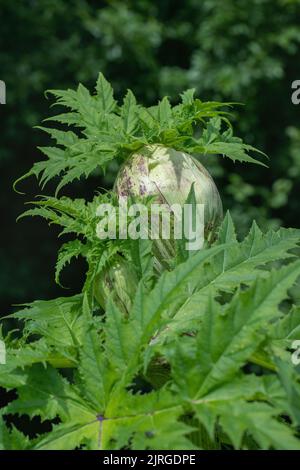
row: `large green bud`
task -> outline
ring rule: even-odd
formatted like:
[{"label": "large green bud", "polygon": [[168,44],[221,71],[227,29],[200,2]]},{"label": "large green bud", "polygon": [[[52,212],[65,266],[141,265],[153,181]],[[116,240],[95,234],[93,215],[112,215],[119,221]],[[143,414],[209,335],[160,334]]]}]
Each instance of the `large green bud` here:
[{"label": "large green bud", "polygon": [[[187,199],[193,182],[196,204],[204,204],[204,238],[209,242],[213,241],[218,227],[223,217],[222,202],[216,186],[211,176],[201,163],[189,154],[159,145],[149,145],[129,157],[120,169],[115,182],[114,189],[119,197],[154,196],[154,202],[158,204],[179,204],[183,206]],[[155,257],[162,260],[174,258],[174,245],[167,240],[159,240],[154,242]]]},{"label": "large green bud", "polygon": [[93,292],[94,296],[102,308],[105,309],[108,298],[111,297],[114,302],[125,315],[129,313],[136,290],[138,282],[137,276],[133,268],[125,259],[120,256],[117,256],[112,263],[101,271],[96,277],[93,284]]}]

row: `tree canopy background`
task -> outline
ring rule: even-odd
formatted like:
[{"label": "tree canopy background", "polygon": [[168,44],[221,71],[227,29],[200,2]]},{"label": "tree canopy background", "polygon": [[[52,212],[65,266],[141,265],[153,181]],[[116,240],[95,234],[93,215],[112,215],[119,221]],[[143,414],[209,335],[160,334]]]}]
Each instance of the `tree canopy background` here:
[{"label": "tree canopy background", "polygon": [[[1,315],[9,313],[12,304],[70,294],[81,286],[83,267],[80,260],[64,273],[64,285],[73,287],[68,292],[54,284],[54,267],[57,248],[57,231],[39,220],[23,220],[16,224],[16,218],[24,209],[24,204],[40,191],[34,178],[23,183],[21,188],[27,196],[20,196],[12,191],[13,181],[28,170],[41,156],[36,146],[49,145],[48,137],[33,127],[54,112],[44,94],[45,89],[76,87],[79,81],[92,88],[99,71],[103,73],[120,95],[129,87],[143,103],[150,105],[166,94],[175,102],[180,92],[193,86],[201,100],[223,100],[244,103],[235,109],[235,131],[242,139],[270,155],[269,169],[232,163],[219,158],[202,159],[216,180],[226,209],[230,209],[242,234],[254,218],[262,228],[281,225],[299,227],[300,157],[300,107],[291,103],[291,83],[300,77],[300,0],[184,0],[137,1],[38,0],[0,0],[0,78],[6,82],[8,103],[0,108],[1,124],[0,153],[1,177],[1,251],[0,294],[2,301]],[[90,197],[100,187],[110,187],[116,168],[105,177],[98,175],[65,189],[65,195]],[[52,189],[50,184],[45,193],[51,194]]]}]

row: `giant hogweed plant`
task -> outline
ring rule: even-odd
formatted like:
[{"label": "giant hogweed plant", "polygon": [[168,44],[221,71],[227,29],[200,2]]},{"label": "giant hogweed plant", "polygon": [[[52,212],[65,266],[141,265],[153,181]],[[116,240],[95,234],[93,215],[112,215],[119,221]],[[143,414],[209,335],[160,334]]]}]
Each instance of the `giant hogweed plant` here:
[{"label": "giant hogweed plant", "polygon": [[[264,164],[249,155],[255,150],[234,136],[227,109],[230,103],[204,102],[194,98],[192,89],[183,93],[179,104],[172,107],[166,97],[156,106],[148,108],[138,105],[132,92],[128,91],[121,106],[114,100],[111,86],[100,73],[94,95],[80,84],[77,90],[51,91],[58,103],[69,110],[51,119],[71,129],[45,129],[56,141],[57,146],[41,148],[47,159],[35,164],[25,176],[35,175],[43,187],[53,177],[58,181],[56,195],[41,197],[23,216],[39,216],[62,227],[61,236],[73,234],[73,239],[64,243],[59,251],[55,279],[59,283],[62,269],[74,257],[83,256],[87,261],[86,279],[81,292],[74,296],[30,302],[9,317],[18,328],[1,337],[7,348],[7,363],[0,366],[0,385],[11,393],[0,413],[0,448],[5,449],[281,449],[299,449],[300,403],[299,369],[291,362],[291,347],[300,334],[300,309],[295,291],[300,273],[299,246],[300,232],[294,228],[262,233],[254,221],[248,236],[239,241],[229,211],[222,220],[222,208],[217,191],[210,176],[189,154],[219,154],[238,161]],[[123,191],[130,196],[167,201],[177,184],[180,202],[186,200],[193,204],[199,200],[207,204],[205,243],[203,249],[187,252],[181,239],[158,247],[150,240],[100,240],[96,234],[98,204],[108,201],[117,206],[117,198]],[[76,178],[87,177],[99,167],[104,170],[113,158],[123,164],[113,191],[96,195],[91,202],[59,196],[59,191]],[[25,414],[29,420],[39,417],[51,430],[29,435],[21,419]],[[151,159],[158,151],[160,156],[155,162],[168,182],[156,180]],[[139,170],[149,178],[144,186],[136,183],[141,177]],[[176,166],[177,183],[167,161]],[[180,177],[184,173],[187,187],[182,187]],[[191,175],[182,169],[181,161],[186,163]],[[200,172],[205,189],[199,184]]]}]

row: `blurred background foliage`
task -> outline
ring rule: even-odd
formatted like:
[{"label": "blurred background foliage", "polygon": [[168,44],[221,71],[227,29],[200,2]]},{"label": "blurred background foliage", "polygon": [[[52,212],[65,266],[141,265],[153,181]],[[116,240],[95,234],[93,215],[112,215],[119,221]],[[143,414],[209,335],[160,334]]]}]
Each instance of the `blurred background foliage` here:
[{"label": "blurred background foliage", "polygon": [[[55,0],[0,0],[0,78],[7,83],[7,104],[0,107],[1,127],[0,150],[1,180],[1,207],[2,211],[0,293],[2,304],[1,314],[7,314],[12,304],[72,293],[80,288],[84,266],[79,260],[65,272],[64,283],[73,287],[67,292],[55,286],[53,270],[58,246],[57,232],[38,219],[20,221],[16,226],[15,219],[24,209],[24,203],[40,192],[35,180],[29,180],[21,184],[26,196],[21,196],[12,192],[12,182],[42,157],[36,147],[50,143],[46,135],[32,128],[53,112],[44,94],[45,89],[76,87],[79,81],[92,88],[100,70],[112,84],[119,98],[129,87],[144,104],[153,104],[166,94],[175,102],[182,89],[194,86],[201,100],[224,100],[244,103],[235,110],[234,123],[235,133],[270,156],[270,169],[231,163],[220,158],[202,158],[217,182],[226,209],[230,209],[242,235],[255,217],[261,228],[284,226],[299,226],[300,131],[299,127],[300,107],[291,103],[291,83],[300,77],[300,0],[158,0],[121,1]],[[105,178],[100,175],[66,189],[67,195],[90,198],[99,187],[110,187],[116,170],[113,166]]]}]

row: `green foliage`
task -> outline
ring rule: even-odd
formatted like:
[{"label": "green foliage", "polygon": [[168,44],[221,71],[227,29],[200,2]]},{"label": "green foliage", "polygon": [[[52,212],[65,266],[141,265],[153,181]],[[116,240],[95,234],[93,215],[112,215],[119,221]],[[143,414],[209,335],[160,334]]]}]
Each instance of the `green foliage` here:
[{"label": "green foliage", "polygon": [[[299,376],[292,364],[289,349],[294,338],[299,338],[300,312],[291,304],[286,314],[282,309],[282,302],[289,297],[290,289],[300,275],[300,261],[293,251],[300,242],[300,231],[284,229],[264,234],[254,225],[247,237],[240,242],[236,239],[234,225],[228,213],[220,230],[219,240],[212,247],[201,250],[163,275],[151,287],[142,277],[129,316],[125,317],[111,299],[104,315],[99,316],[99,308],[91,306],[88,294],[45,301],[36,301],[14,314],[13,318],[24,321],[23,335],[19,339],[5,338],[8,351],[8,363],[0,368],[0,385],[8,389],[16,388],[18,397],[2,409],[0,447],[7,449],[72,449],[80,447],[87,449],[192,449],[213,447],[243,449],[258,447],[264,449],[300,449],[297,427],[299,420],[298,398],[300,393]],[[39,416],[41,420],[56,420],[50,432],[28,439],[16,425],[6,425],[6,416],[20,416],[25,414],[30,417]],[[155,368],[161,368],[163,380],[142,394],[141,382],[151,383],[151,374]],[[258,363],[259,375],[244,366]],[[62,374],[61,367],[69,370],[68,378]],[[209,438],[205,437],[203,426]]]},{"label": "green foliage", "polygon": [[[214,247],[188,257],[177,258],[172,271],[153,278],[150,243],[100,243],[95,234],[97,204],[110,200],[101,195],[88,204],[84,199],[43,198],[26,215],[38,215],[64,228],[61,234],[74,237],[60,248],[55,277],[59,283],[61,270],[75,257],[84,256],[89,266],[82,294],[27,304],[9,320],[19,329],[4,337],[8,351],[6,365],[0,365],[0,386],[16,390],[17,398],[2,408],[0,418],[0,449],[113,449],[252,448],[299,449],[299,368],[291,363],[292,342],[300,337],[299,285],[298,230],[269,229],[298,219],[299,133],[295,127],[298,110],[290,104],[289,85],[299,74],[298,48],[299,36],[299,1],[255,0],[253,9],[245,2],[206,0],[200,3],[190,0],[175,8],[172,2],[111,2],[103,7],[89,5],[84,0],[36,2],[29,7],[2,1],[6,20],[1,29],[2,51],[9,50],[12,19],[22,37],[13,53],[0,53],[10,97],[1,142],[2,174],[16,177],[32,164],[34,140],[28,128],[41,120],[46,112],[39,97],[44,88],[69,86],[76,80],[90,85],[99,67],[112,82],[119,99],[121,89],[134,88],[137,98],[149,105],[160,99],[157,107],[142,108],[129,91],[120,106],[115,103],[110,86],[101,77],[92,96],[82,84],[77,91],[55,92],[58,104],[69,106],[69,112],[56,117],[59,128],[45,130],[57,141],[57,147],[41,147],[48,160],[35,164],[30,173],[38,175],[43,186],[60,173],[58,188],[74,180],[77,193],[76,178],[98,174],[98,168],[106,168],[106,184],[111,184],[114,161],[121,161],[147,141],[156,141],[192,152],[207,153],[202,160],[217,178],[224,200],[238,224],[235,228],[228,213]],[[104,313],[91,296],[93,278],[120,254],[136,267],[140,281],[131,311],[125,318],[111,299]],[[193,100],[193,87],[200,96],[247,103],[247,111],[233,125],[240,135],[272,156],[272,176],[253,165],[247,172],[247,185],[237,168],[212,155],[226,153],[233,161],[250,160],[251,147],[234,137],[222,107]],[[2,289],[24,299],[28,279],[39,288],[39,279],[33,280],[32,256],[20,264],[3,253]],[[24,415],[52,421],[52,431],[30,439],[19,417]],[[242,233],[254,218],[269,228],[263,234],[254,223],[247,237],[238,242],[235,232]],[[195,136],[187,124],[202,107]],[[180,106],[171,106],[165,94],[174,104],[181,89],[191,88],[183,94]],[[25,241],[9,230],[16,251]],[[12,164],[19,155],[21,170]],[[41,238],[28,236],[33,245]]]},{"label": "green foliage", "polygon": [[[173,107],[166,96],[157,105],[147,108],[137,104],[133,94],[129,89],[123,101],[123,105],[119,107],[113,97],[113,89],[100,72],[96,86],[96,94],[92,96],[81,83],[76,90],[59,91],[55,90],[50,91],[57,99],[55,104],[64,106],[72,111],[52,117],[49,120],[81,128],[80,136],[69,130],[65,131],[40,127],[56,141],[57,147],[43,147],[39,149],[49,158],[34,164],[33,168],[16,182],[35,174],[43,188],[53,177],[61,176],[56,193],[65,185],[83,176],[87,177],[98,168],[105,169],[108,163],[115,158],[123,159],[148,144],[160,144],[183,151],[201,154],[221,154],[235,161],[264,164],[247,154],[251,151],[257,151],[254,147],[244,144],[241,139],[233,136],[232,128],[227,118],[228,112],[221,109],[231,103],[203,102],[199,99],[194,99],[194,90],[188,90],[181,95],[181,103]],[[222,132],[222,122],[228,128]]]},{"label": "green foliage", "polygon": [[[100,69],[110,81],[119,100],[124,90],[133,89],[139,102],[149,106],[165,95],[174,103],[182,89],[193,88],[202,99],[214,99],[245,103],[234,122],[235,133],[254,146],[263,150],[271,157],[272,171],[268,172],[254,165],[245,173],[242,165],[232,165],[229,161],[212,157],[201,160],[216,180],[225,207],[230,209],[239,233],[245,235],[254,218],[263,229],[299,225],[299,132],[297,128],[300,107],[291,104],[291,82],[300,77],[299,46],[299,0],[254,0],[251,9],[247,0],[210,0],[177,2],[165,0],[156,3],[149,0],[120,2],[88,2],[84,0],[46,0],[30,3],[1,0],[1,17],[5,18],[0,31],[2,76],[7,85],[7,105],[1,108],[2,116],[0,150],[2,211],[11,214],[1,232],[5,246],[10,243],[16,256],[11,257],[5,249],[0,256],[2,266],[0,288],[3,306],[2,311],[7,311],[12,303],[25,301],[41,295],[46,298],[62,295],[48,279],[47,267],[52,265],[56,246],[55,237],[48,236],[45,227],[36,223],[24,223],[21,230],[15,230],[13,222],[22,209],[20,199],[10,191],[11,183],[27,170],[38,158],[35,146],[49,146],[48,136],[30,130],[49,114],[47,101],[41,99],[44,90],[51,88],[66,89],[80,82],[91,88]],[[96,172],[97,186],[111,187],[117,167],[113,162],[103,178]],[[74,183],[72,197],[89,196],[95,182],[92,177],[87,184]],[[32,193],[36,190],[34,180],[27,180],[19,189]],[[70,273],[73,284],[79,287],[81,276]],[[11,29],[17,30],[16,41],[11,41]]]},{"label": "green foliage", "polygon": [[81,256],[87,261],[88,267],[88,272],[86,278],[85,290],[91,289],[91,284],[96,275],[102,272],[102,270],[115,260],[118,252],[126,257],[130,248],[127,240],[108,240],[99,240],[96,230],[99,219],[97,215],[97,209],[100,204],[110,203],[115,206],[117,211],[116,200],[113,194],[108,192],[103,194],[95,196],[91,202],[87,202],[83,199],[73,199],[65,197],[58,198],[52,197],[42,197],[37,201],[30,202],[35,207],[24,212],[19,218],[40,216],[50,222],[48,224],[54,224],[63,228],[59,236],[75,236],[76,238],[62,244],[59,250],[55,271],[55,281],[60,285],[60,276],[61,272],[66,265],[70,263],[72,259]]},{"label": "green foliage", "polygon": [[185,330],[190,326],[192,329],[193,321],[198,318],[200,314],[198,308],[199,304],[204,310],[210,302],[210,294],[217,295],[218,291],[229,294],[233,293],[238,284],[248,285],[255,280],[257,276],[264,277],[264,272],[261,268],[273,262],[291,258],[292,254],[288,251],[297,246],[299,239],[299,230],[291,229],[280,229],[276,232],[272,231],[263,234],[254,222],[249,233],[241,243],[236,239],[235,229],[230,215],[228,212],[220,230],[217,245],[221,243],[232,243],[225,252],[220,254],[214,258],[213,263],[202,265],[199,271],[197,281],[195,285],[191,284],[189,291],[189,298],[177,309],[173,319],[172,325],[165,334],[172,334],[174,329],[180,331]]}]

